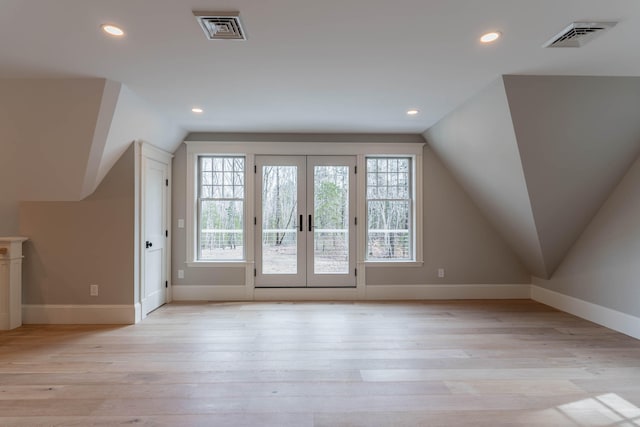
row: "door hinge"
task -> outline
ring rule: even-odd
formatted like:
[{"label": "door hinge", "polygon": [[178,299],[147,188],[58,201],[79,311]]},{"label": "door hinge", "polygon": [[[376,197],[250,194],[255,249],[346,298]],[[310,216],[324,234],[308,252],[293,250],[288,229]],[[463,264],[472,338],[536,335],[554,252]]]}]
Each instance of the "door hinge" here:
[{"label": "door hinge", "polygon": [[165,237],[168,237],[168,230],[165,230]]},{"label": "door hinge", "polygon": [[254,165],[254,173],[257,173],[257,165]]},{"label": "door hinge", "polygon": [[357,174],[357,166],[354,166],[354,174]]},{"label": "door hinge", "polygon": [[257,269],[254,268],[254,277],[258,276],[257,275]]},{"label": "door hinge", "polygon": [[169,181],[167,178],[165,181],[166,186],[168,187],[169,185]]},{"label": "door hinge", "polygon": [[357,278],[357,268],[355,268],[355,275]]},{"label": "door hinge", "polygon": [[357,217],[354,217],[354,225],[358,226],[357,225]]},{"label": "door hinge", "polygon": [[165,281],[165,288],[168,288],[168,281]]},{"label": "door hinge", "polygon": [[254,225],[257,225],[257,217],[254,217]]}]

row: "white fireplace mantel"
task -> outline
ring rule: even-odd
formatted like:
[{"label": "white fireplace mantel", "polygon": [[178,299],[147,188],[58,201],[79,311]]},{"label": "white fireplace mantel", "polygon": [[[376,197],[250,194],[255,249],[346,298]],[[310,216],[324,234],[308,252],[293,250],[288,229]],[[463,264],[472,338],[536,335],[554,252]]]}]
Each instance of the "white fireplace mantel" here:
[{"label": "white fireplace mantel", "polygon": [[0,330],[8,330],[16,328],[22,325],[22,261],[23,257],[22,252],[22,243],[29,239],[25,237],[0,237]]}]

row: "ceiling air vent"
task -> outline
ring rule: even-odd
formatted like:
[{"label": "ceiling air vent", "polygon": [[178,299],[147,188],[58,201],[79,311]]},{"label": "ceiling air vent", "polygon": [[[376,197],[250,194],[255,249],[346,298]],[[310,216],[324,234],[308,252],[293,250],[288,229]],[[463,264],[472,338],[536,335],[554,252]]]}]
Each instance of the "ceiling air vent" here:
[{"label": "ceiling air vent", "polygon": [[553,37],[542,46],[546,48],[565,47],[580,47],[584,45],[606,30],[616,25],[616,22],[573,22],[559,33]]},{"label": "ceiling air vent", "polygon": [[246,36],[241,24],[238,12],[206,12],[194,11],[193,13],[200,24],[205,34],[209,40],[246,40]]}]

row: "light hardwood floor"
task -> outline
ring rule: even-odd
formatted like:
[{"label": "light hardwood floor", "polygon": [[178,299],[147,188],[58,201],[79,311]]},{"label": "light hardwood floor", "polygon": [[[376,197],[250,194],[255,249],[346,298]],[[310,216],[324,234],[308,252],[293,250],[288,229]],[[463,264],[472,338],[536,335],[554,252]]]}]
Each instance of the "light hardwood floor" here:
[{"label": "light hardwood floor", "polygon": [[175,426],[426,426],[640,426],[640,341],[531,301],[448,301],[444,302],[343,303],[219,303],[173,304],[160,308],[140,324],[128,326],[26,326],[10,332],[0,332],[0,426],[170,425]]}]

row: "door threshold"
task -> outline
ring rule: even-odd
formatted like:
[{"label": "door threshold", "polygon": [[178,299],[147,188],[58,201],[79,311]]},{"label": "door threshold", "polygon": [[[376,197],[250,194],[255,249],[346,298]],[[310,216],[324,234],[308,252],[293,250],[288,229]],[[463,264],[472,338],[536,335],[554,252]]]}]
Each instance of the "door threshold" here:
[{"label": "door threshold", "polygon": [[256,286],[255,288],[256,290],[267,289],[294,289],[298,290],[305,289],[355,289],[358,287],[355,285],[351,286]]}]

